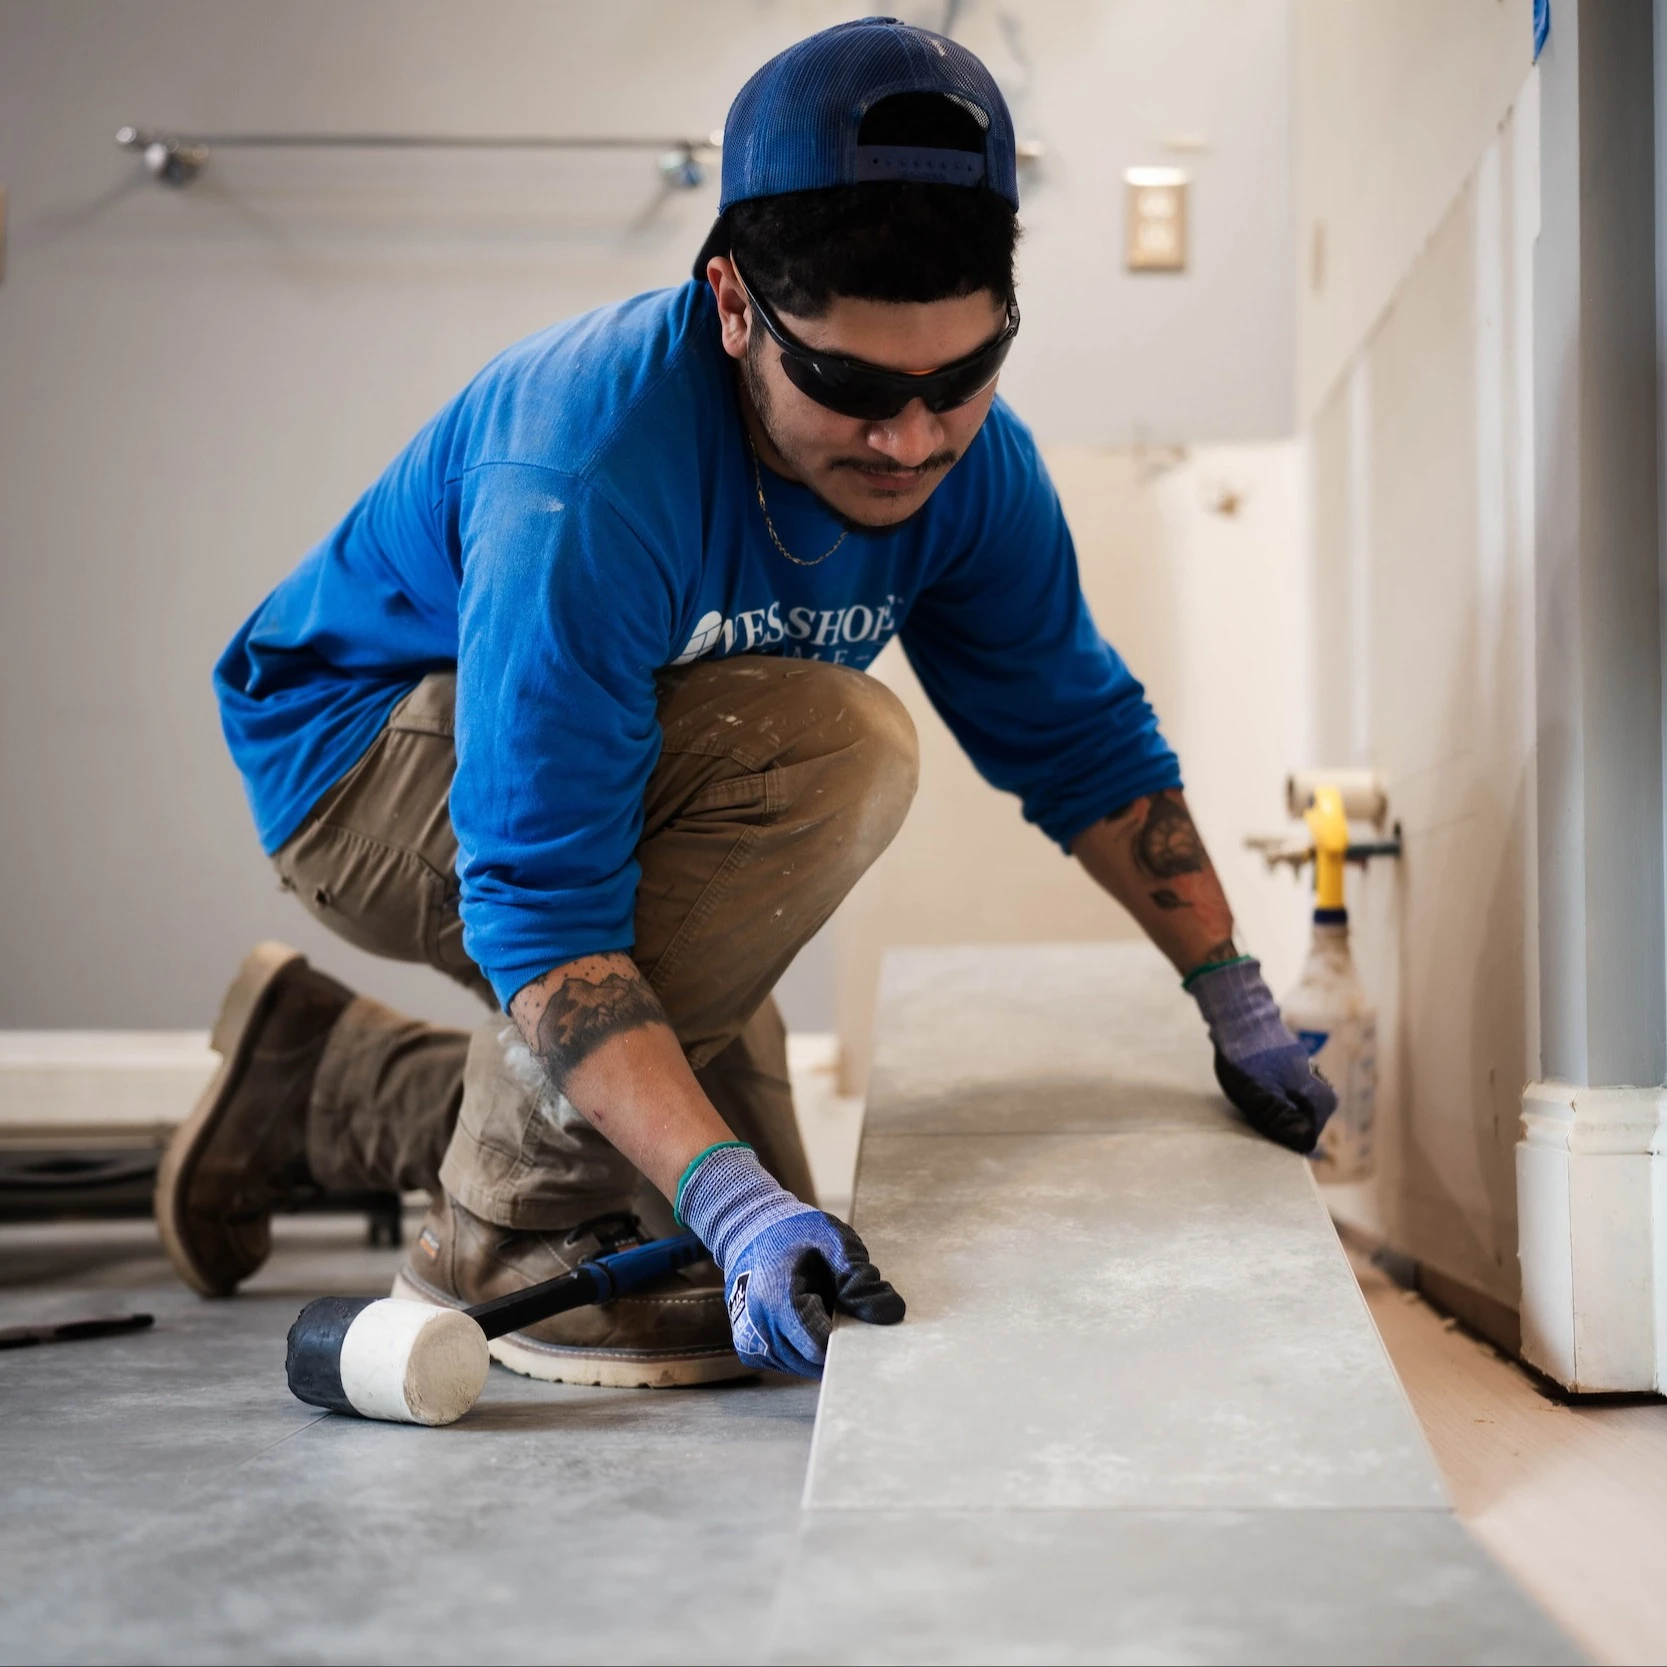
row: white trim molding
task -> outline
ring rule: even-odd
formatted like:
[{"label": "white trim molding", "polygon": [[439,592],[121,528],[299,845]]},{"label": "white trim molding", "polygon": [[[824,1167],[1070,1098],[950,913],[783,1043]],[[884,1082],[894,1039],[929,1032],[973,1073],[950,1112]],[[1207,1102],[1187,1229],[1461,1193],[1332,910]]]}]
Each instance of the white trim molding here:
[{"label": "white trim molding", "polygon": [[1524,1359],[1569,1389],[1578,1392],[1660,1391],[1667,1375],[1667,1088],[1583,1087],[1553,1081],[1530,1083],[1522,1098],[1522,1137],[1517,1147],[1522,1346]]},{"label": "white trim molding", "polygon": [[0,1031],[0,1146],[81,1145],[161,1145],[184,1118],[220,1063],[206,1032]]}]

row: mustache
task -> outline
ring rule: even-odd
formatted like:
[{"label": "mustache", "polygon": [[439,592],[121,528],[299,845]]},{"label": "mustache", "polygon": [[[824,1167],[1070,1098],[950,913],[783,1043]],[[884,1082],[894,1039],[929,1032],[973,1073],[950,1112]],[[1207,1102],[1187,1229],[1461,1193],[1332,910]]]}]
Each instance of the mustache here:
[{"label": "mustache", "polygon": [[838,458],[831,460],[827,466],[829,470],[846,469],[871,474],[918,477],[948,469],[958,460],[959,453],[949,448],[931,455],[918,466],[903,466],[882,458]]}]

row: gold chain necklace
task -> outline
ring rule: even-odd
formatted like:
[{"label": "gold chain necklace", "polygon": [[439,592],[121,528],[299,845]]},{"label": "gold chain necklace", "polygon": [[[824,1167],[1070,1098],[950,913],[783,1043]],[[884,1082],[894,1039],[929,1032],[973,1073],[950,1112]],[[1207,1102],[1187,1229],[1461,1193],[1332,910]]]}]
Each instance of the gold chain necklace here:
[{"label": "gold chain necklace", "polygon": [[833,545],[819,557],[812,560],[805,560],[794,555],[787,548],[777,532],[769,513],[763,492],[761,466],[755,445],[749,432],[747,438],[754,471],[756,495],[768,534],[778,553],[793,564],[806,568],[818,566],[834,554],[845,541],[849,529],[843,531]]}]

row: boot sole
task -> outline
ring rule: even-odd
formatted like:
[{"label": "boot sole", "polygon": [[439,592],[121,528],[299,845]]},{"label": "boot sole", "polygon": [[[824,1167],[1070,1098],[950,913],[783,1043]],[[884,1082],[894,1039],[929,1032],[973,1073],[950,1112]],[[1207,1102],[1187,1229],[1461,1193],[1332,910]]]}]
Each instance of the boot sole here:
[{"label": "boot sole", "polygon": [[[755,1375],[730,1349],[714,1349],[692,1353],[645,1354],[626,1351],[586,1350],[545,1343],[513,1332],[487,1344],[492,1358],[516,1373],[539,1380],[572,1385],[626,1389],[691,1387]],[[391,1296],[438,1306],[461,1308],[466,1305],[447,1301],[409,1279],[403,1271],[394,1280]]]},{"label": "boot sole", "polygon": [[221,1057],[221,1064],[198,1099],[192,1113],[174,1133],[159,1167],[154,1200],[155,1217],[162,1242],[179,1276],[204,1297],[229,1296],[236,1289],[212,1278],[193,1258],[183,1226],[183,1201],[202,1149],[223,1113],[231,1088],[240,1080],[251,1048],[253,1027],[278,976],[304,958],[299,952],[277,942],[262,942],[246,957],[226,995],[211,1036],[211,1044]]}]

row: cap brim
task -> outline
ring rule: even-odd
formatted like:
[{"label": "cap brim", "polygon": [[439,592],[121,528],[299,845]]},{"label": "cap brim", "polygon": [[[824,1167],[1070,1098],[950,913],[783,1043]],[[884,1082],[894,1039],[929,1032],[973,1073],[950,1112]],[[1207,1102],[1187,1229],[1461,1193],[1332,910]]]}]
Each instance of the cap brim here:
[{"label": "cap brim", "polygon": [[727,256],[729,252],[729,237],[726,229],[724,216],[720,213],[693,264],[692,275],[696,280],[705,281],[708,262],[716,256]]}]

